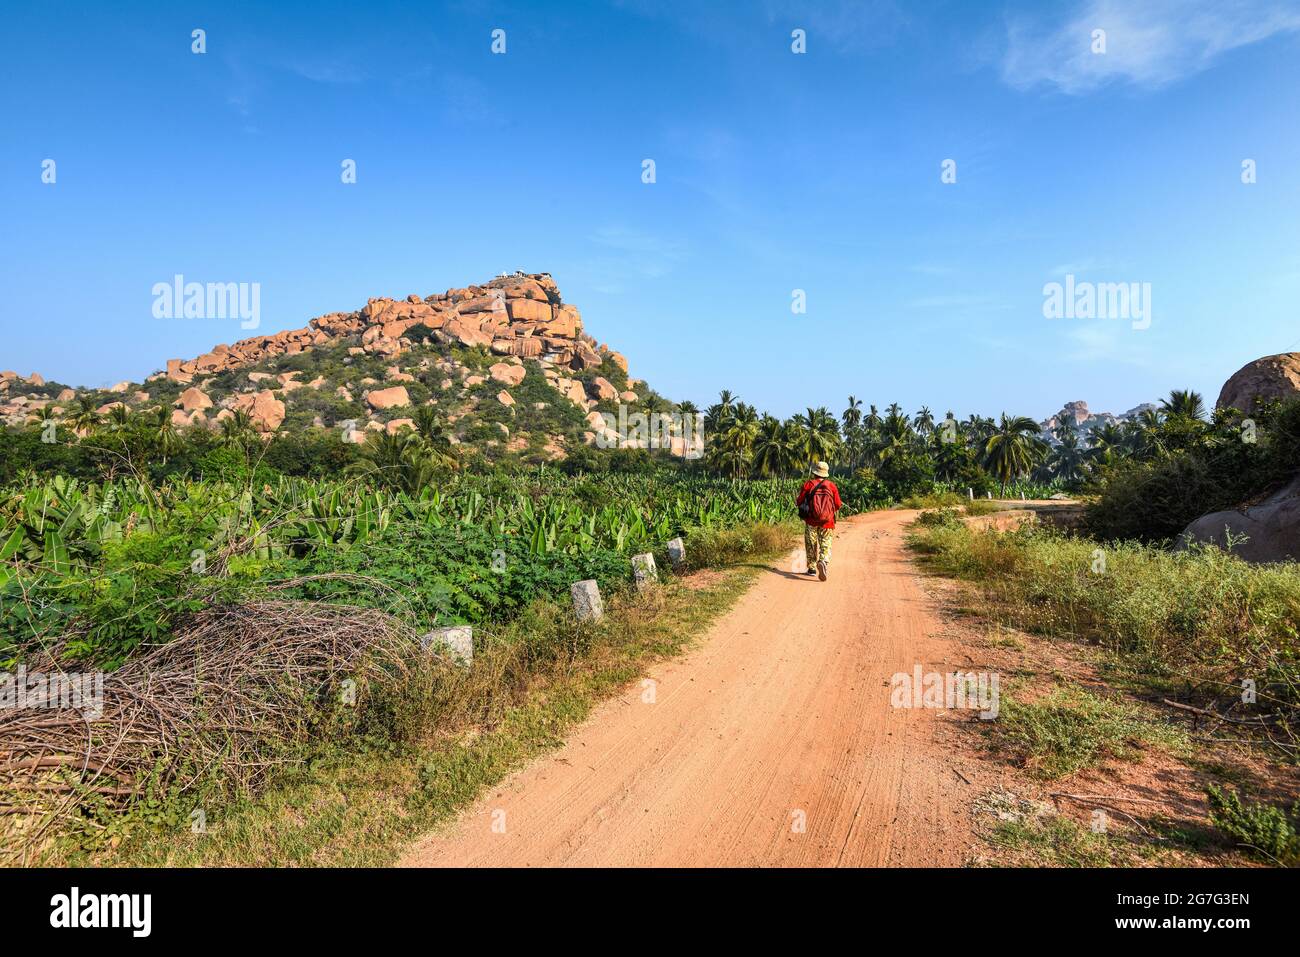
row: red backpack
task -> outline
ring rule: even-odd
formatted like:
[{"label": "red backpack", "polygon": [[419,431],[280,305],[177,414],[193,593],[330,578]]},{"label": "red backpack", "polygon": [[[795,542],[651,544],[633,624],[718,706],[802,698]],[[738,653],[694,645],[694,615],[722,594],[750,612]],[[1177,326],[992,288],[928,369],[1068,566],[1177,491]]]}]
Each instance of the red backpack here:
[{"label": "red backpack", "polygon": [[830,490],[824,487],[826,480],[822,479],[810,491],[799,508],[800,516],[806,523],[812,524],[823,525],[832,520],[835,514],[834,499]]}]

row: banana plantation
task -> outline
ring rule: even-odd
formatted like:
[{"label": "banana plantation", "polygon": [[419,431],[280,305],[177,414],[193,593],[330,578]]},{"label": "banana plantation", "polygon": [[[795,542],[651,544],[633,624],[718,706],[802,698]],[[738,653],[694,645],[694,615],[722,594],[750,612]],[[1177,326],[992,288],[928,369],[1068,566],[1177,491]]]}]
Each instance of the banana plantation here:
[{"label": "banana plantation", "polygon": [[662,550],[669,539],[751,524],[773,524],[789,518],[797,481],[740,482],[668,473],[572,477],[545,466],[512,475],[449,475],[413,494],[364,482],[315,480],[278,476],[261,483],[183,480],[156,485],[136,479],[90,483],[62,476],[32,478],[0,493],[0,600],[4,605],[0,660],[27,643],[71,640],[74,653],[96,655],[105,646],[114,660],[141,643],[165,639],[177,615],[221,599],[244,598],[249,590],[287,588],[286,594],[373,604],[374,588],[357,587],[357,581],[382,581],[419,620],[476,620],[509,613],[530,598],[565,590],[574,577],[596,577],[616,586],[627,574],[627,555]]}]

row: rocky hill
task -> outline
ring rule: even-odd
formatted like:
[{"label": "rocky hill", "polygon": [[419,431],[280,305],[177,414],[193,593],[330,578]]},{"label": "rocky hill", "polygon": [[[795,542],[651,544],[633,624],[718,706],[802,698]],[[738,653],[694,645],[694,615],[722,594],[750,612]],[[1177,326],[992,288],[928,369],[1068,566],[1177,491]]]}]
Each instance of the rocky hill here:
[{"label": "rocky hill", "polygon": [[579,309],[565,302],[549,273],[515,274],[425,297],[373,298],[360,310],[318,316],[304,327],[218,345],[194,359],[172,359],[142,383],[122,382],[107,390],[70,388],[35,375],[0,372],[0,421],[15,425],[50,415],[62,418],[87,399],[105,416],[120,407],[130,410],[170,407],[174,426],[216,428],[242,410],[261,433],[314,427],[340,430],[346,441],[361,442],[370,431],[394,432],[412,425],[416,407],[434,406],[455,444],[471,444],[488,454],[515,453],[529,461],[560,458],[577,443],[593,443],[605,423],[599,413],[659,398],[641,381],[627,378],[627,359],[585,333]]},{"label": "rocky hill", "polygon": [[1119,414],[1113,414],[1109,412],[1092,412],[1085,400],[1065,402],[1059,412],[1039,423],[1045,439],[1052,443],[1056,442],[1055,431],[1060,424],[1068,424],[1081,436],[1085,435],[1093,429],[1109,424],[1121,425],[1125,422],[1137,417],[1147,410],[1155,410],[1159,407],[1152,403],[1145,403]]}]

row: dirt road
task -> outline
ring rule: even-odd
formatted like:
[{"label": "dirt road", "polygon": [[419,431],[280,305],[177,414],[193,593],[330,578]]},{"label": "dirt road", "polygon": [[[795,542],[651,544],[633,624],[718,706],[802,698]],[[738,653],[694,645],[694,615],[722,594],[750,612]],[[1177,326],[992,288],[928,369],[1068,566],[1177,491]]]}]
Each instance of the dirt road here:
[{"label": "dirt road", "polygon": [[896,672],[942,671],[953,649],[939,633],[944,629],[903,547],[903,526],[915,513],[893,511],[868,514],[840,524],[827,583],[791,573],[789,558],[773,566],[688,655],[652,668],[653,704],[640,683],[598,708],[565,746],[508,779],[451,824],[411,848],[402,863],[415,866],[767,866],[960,865],[968,842],[967,800],[938,736],[945,718],[933,710],[890,708],[889,681]]}]

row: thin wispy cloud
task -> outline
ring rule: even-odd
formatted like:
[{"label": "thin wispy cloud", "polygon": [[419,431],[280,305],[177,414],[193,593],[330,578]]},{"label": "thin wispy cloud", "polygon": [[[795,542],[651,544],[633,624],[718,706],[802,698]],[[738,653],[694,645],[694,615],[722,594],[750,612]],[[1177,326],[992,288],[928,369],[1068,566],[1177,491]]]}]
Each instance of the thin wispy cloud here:
[{"label": "thin wispy cloud", "polygon": [[905,304],[908,308],[919,309],[935,309],[972,310],[983,311],[1009,308],[1007,303],[998,298],[980,294],[959,294],[943,294],[920,297],[909,300]]},{"label": "thin wispy cloud", "polygon": [[955,267],[943,264],[929,263],[918,263],[910,266],[909,270],[923,275],[937,277],[945,277],[955,275],[958,271]]},{"label": "thin wispy cloud", "polygon": [[811,40],[828,45],[834,51],[847,54],[873,51],[895,41],[899,33],[908,27],[910,20],[902,5],[894,0],[828,0],[814,5],[790,0],[765,0],[764,7],[769,22],[806,29]]},{"label": "thin wispy cloud", "polygon": [[[1006,42],[1000,65],[1002,80],[1020,90],[1045,86],[1078,96],[1112,84],[1124,84],[1143,89],[1158,89],[1210,68],[1223,54],[1276,36],[1300,31],[1300,7],[1280,0],[1089,0],[1063,20],[1014,18],[1006,24]],[[1105,30],[1105,53],[1093,53],[1094,30]]]},{"label": "thin wispy cloud", "polygon": [[1096,272],[1105,269],[1113,268],[1112,264],[1105,261],[1090,258],[1054,266],[1049,271],[1049,275],[1056,279],[1064,278],[1067,274],[1078,276]]},{"label": "thin wispy cloud", "polygon": [[359,83],[366,79],[365,72],[353,64],[341,59],[335,60],[292,60],[285,65],[288,70],[300,77],[316,83],[341,85]]},{"label": "thin wispy cloud", "polygon": [[912,27],[913,22],[901,0],[826,0],[813,4],[791,0],[765,0],[755,5],[762,17],[738,16],[735,8],[725,4],[702,4],[695,0],[610,0],[612,8],[638,16],[671,22],[686,33],[723,45],[733,44],[744,34],[747,42],[759,35],[766,35],[772,43],[784,46],[790,42],[790,32],[796,28],[805,30],[809,46],[845,55],[869,53],[896,42],[900,34]]},{"label": "thin wispy cloud", "polygon": [[605,226],[596,230],[591,240],[598,245],[643,257],[647,262],[670,262],[678,259],[684,254],[684,243],[679,240],[659,236],[624,226]]},{"label": "thin wispy cloud", "polygon": [[1072,325],[1063,335],[1072,346],[1067,358],[1082,362],[1115,362],[1140,366],[1148,365],[1147,356],[1138,332],[1129,328],[1127,324],[1118,324],[1100,321]]},{"label": "thin wispy cloud", "polygon": [[659,279],[671,272],[687,253],[687,245],[684,241],[651,233],[623,225],[609,225],[598,228],[591,236],[590,241],[595,254],[585,261],[582,267],[592,288],[604,293],[614,295],[623,293],[629,284],[635,286],[647,280]]},{"label": "thin wispy cloud", "polygon": [[225,98],[226,104],[243,117],[251,116],[252,104],[259,87],[255,69],[249,63],[244,55],[236,50],[223,57],[223,62],[229,74],[229,81]]},{"label": "thin wispy cloud", "polygon": [[271,53],[257,45],[249,45],[228,51],[221,59],[228,73],[226,104],[243,117],[248,118],[254,115],[259,101],[274,93],[281,84],[284,72],[318,84],[337,85],[361,83],[367,79],[366,74],[345,57],[312,54],[283,56],[278,53]]}]

